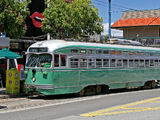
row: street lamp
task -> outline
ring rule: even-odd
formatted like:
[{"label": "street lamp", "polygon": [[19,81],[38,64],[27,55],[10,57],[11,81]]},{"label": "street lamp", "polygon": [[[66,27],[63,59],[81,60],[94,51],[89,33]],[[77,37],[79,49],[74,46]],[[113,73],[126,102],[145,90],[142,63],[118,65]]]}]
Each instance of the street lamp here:
[{"label": "street lamp", "polygon": [[110,40],[111,36],[111,0],[108,0],[109,5],[108,6],[108,16],[109,20],[108,27],[108,36]]}]

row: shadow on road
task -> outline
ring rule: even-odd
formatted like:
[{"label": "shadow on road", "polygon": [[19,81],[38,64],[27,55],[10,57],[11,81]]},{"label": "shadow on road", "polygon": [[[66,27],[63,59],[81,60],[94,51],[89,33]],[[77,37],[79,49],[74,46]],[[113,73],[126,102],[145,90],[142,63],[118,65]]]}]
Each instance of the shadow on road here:
[{"label": "shadow on road", "polygon": [[[74,94],[66,94],[62,95],[38,95],[28,96],[29,99],[36,99],[51,100],[62,99],[66,99],[79,98]],[[110,88],[109,93],[106,94],[124,93],[127,92],[132,92],[146,90],[152,90],[150,89],[144,89],[136,88],[128,89],[122,88],[124,89],[111,89]],[[86,95],[88,96],[84,96],[82,97],[93,96],[97,96],[95,95]],[[155,89],[159,89],[160,87],[156,87],[158,88],[153,88]],[[101,94],[99,95],[103,95],[105,94]]]},{"label": "shadow on road", "polygon": [[5,106],[0,106],[0,109],[4,109],[8,107]]}]

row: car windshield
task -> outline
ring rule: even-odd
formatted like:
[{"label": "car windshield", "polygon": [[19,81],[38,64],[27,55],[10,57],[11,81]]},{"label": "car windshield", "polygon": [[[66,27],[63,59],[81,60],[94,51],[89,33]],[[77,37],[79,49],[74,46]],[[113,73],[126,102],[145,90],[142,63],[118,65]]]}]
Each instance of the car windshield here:
[{"label": "car windshield", "polygon": [[27,61],[26,66],[27,67],[51,67],[52,56],[49,54],[34,54],[30,55]]}]

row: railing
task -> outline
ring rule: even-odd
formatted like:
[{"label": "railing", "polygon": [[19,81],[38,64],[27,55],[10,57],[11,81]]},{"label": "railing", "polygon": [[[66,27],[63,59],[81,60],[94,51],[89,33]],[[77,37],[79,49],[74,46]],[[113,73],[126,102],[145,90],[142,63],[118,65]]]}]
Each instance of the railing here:
[{"label": "railing", "polygon": [[[140,42],[143,46],[147,46],[160,47],[160,37],[139,37],[135,38],[127,38],[127,39]],[[125,39],[126,39],[126,38],[125,37]]]}]

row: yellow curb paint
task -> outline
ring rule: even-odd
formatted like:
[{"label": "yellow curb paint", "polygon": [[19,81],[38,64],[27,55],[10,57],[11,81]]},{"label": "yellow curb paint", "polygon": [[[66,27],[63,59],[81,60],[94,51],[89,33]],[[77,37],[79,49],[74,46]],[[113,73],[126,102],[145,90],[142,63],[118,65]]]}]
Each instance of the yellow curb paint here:
[{"label": "yellow curb paint", "polygon": [[[147,99],[145,100],[139,101],[132,103],[124,105],[114,107],[106,109],[100,110],[97,111],[84,114],[79,115],[82,116],[91,117],[96,116],[109,115],[118,114],[127,113],[136,112],[147,111],[156,110],[160,110],[160,107],[150,108],[152,107],[130,107],[133,106],[141,104],[154,102],[152,103],[160,102],[155,100],[160,100],[160,97],[156,97],[156,98]],[[113,112],[116,110],[129,110],[127,111],[119,111]]]}]

